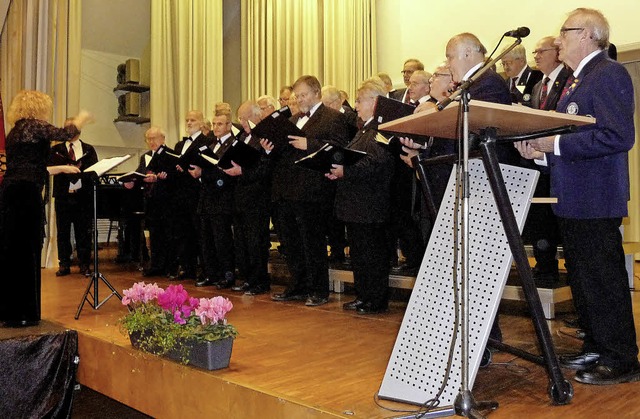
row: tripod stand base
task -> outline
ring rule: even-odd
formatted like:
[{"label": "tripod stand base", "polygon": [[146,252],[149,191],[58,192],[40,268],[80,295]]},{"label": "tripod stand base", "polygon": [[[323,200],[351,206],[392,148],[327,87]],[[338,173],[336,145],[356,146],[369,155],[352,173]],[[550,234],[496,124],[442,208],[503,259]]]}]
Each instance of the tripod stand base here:
[{"label": "tripod stand base", "polygon": [[466,391],[461,391],[456,398],[454,405],[454,410],[456,415],[470,418],[481,419],[485,417],[479,412],[487,410],[494,410],[498,408],[498,403],[494,401],[484,401],[476,402],[470,390]]},{"label": "tripod stand base", "polygon": [[[92,275],[89,283],[84,293],[80,304],[74,317],[74,319],[78,319],[85,303],[88,302],[93,309],[97,309],[112,297],[115,295],[118,299],[122,300],[122,297],[101,273],[95,271]],[[100,280],[112,291],[106,298],[99,302],[98,292],[99,284],[98,280]],[[93,294],[90,292],[93,285]]]}]

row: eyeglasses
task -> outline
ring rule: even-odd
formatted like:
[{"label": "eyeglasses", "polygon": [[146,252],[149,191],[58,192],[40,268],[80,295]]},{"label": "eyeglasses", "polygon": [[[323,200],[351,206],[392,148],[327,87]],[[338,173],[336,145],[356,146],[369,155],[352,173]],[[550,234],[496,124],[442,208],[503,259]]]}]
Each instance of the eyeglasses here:
[{"label": "eyeglasses", "polygon": [[552,47],[548,48],[543,48],[537,49],[533,51],[532,52],[533,55],[540,54],[546,51],[556,50],[556,48]]},{"label": "eyeglasses", "polygon": [[513,61],[508,61],[505,60],[501,61],[501,66],[504,67],[509,67],[513,65]]},{"label": "eyeglasses", "polygon": [[584,27],[562,27],[560,30],[560,36],[564,38],[565,37],[567,32],[572,31],[581,31],[585,29]]},{"label": "eyeglasses", "polygon": [[281,98],[283,97],[279,98],[278,100],[280,103],[287,102],[288,102],[289,99],[287,98]]},{"label": "eyeglasses", "polygon": [[439,77],[452,77],[452,74],[448,73],[435,73],[433,74],[434,78]]},{"label": "eyeglasses", "polygon": [[402,69],[401,74],[413,74],[415,70],[403,70]]}]

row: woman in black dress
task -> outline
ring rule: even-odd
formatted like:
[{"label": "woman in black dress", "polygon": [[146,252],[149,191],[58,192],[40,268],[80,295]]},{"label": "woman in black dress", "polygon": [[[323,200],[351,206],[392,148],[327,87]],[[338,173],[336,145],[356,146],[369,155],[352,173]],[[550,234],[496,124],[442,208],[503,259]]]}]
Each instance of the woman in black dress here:
[{"label": "woman in black dress", "polygon": [[58,128],[48,123],[52,113],[52,99],[46,94],[36,91],[21,91],[14,98],[8,110],[7,117],[9,125],[13,126],[6,139],[7,164],[3,182],[0,188],[0,283],[3,288],[3,296],[0,300],[0,320],[6,326],[15,327],[37,325],[40,319],[40,268],[43,237],[44,214],[42,191],[49,174],[68,173],[78,173],[79,169],[74,166],[47,166],[51,141],[64,141],[72,138],[89,119],[89,114],[85,112],[80,113],[69,127]]}]

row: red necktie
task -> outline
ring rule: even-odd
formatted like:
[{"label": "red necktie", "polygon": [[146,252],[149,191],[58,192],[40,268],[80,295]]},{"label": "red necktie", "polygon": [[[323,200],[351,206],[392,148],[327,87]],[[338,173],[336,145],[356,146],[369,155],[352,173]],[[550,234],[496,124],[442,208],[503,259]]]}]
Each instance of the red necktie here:
[{"label": "red necktie", "polygon": [[539,107],[540,109],[544,109],[544,108],[548,94],[548,83],[551,79],[549,77],[545,77],[543,80],[542,88],[541,92],[540,103]]},{"label": "red necktie", "polygon": [[73,143],[69,143],[69,158],[73,161],[77,160],[75,155]]},{"label": "red necktie", "polygon": [[568,94],[575,79],[574,75],[573,74],[569,76],[565,85],[562,92],[562,97],[563,97]]}]

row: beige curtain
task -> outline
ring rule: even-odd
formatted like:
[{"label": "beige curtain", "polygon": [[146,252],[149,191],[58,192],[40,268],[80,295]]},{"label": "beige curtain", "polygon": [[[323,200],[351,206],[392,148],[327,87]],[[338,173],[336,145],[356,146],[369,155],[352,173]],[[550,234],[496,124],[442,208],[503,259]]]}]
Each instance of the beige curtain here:
[{"label": "beige curtain", "polygon": [[[54,104],[53,123],[60,126],[67,116],[77,113],[79,106],[81,31],[81,0],[26,0],[11,2],[3,31],[0,37],[0,86],[3,103],[8,106],[15,94],[22,89],[36,89],[47,93],[52,96]],[[55,216],[52,205],[47,206],[47,238],[43,251],[43,266],[49,267],[57,263],[57,250],[55,245]]]},{"label": "beige curtain", "polygon": [[376,73],[375,40],[375,0],[242,0],[241,7],[242,19],[242,96],[244,100],[266,94],[277,97],[281,86],[290,84],[303,74],[317,75],[322,84],[332,84],[351,93],[362,80]]},{"label": "beige curtain", "polygon": [[640,144],[639,146],[640,137],[640,62],[631,62],[624,64],[632,79],[634,86],[634,97],[636,106],[634,120],[635,118],[636,138],[635,145],[629,153],[629,169],[631,192],[631,199],[628,205],[629,215],[628,224],[624,226],[624,232],[625,240],[636,242],[640,241]]},{"label": "beige curtain", "polygon": [[163,128],[167,133],[167,143],[173,146],[183,134],[184,128],[183,120],[187,111],[194,109],[201,110],[207,118],[211,117],[215,103],[223,99],[222,63],[223,57],[223,17],[222,0],[192,0],[188,1],[154,0],[151,4],[151,58],[150,83],[152,87],[150,112],[152,124]]},{"label": "beige curtain", "polygon": [[323,60],[324,84],[333,85],[349,93],[352,106],[355,102],[354,94],[359,84],[365,79],[377,73],[375,5],[375,1],[365,0],[325,0],[323,8],[324,18],[323,38],[324,42],[324,55]]}]

